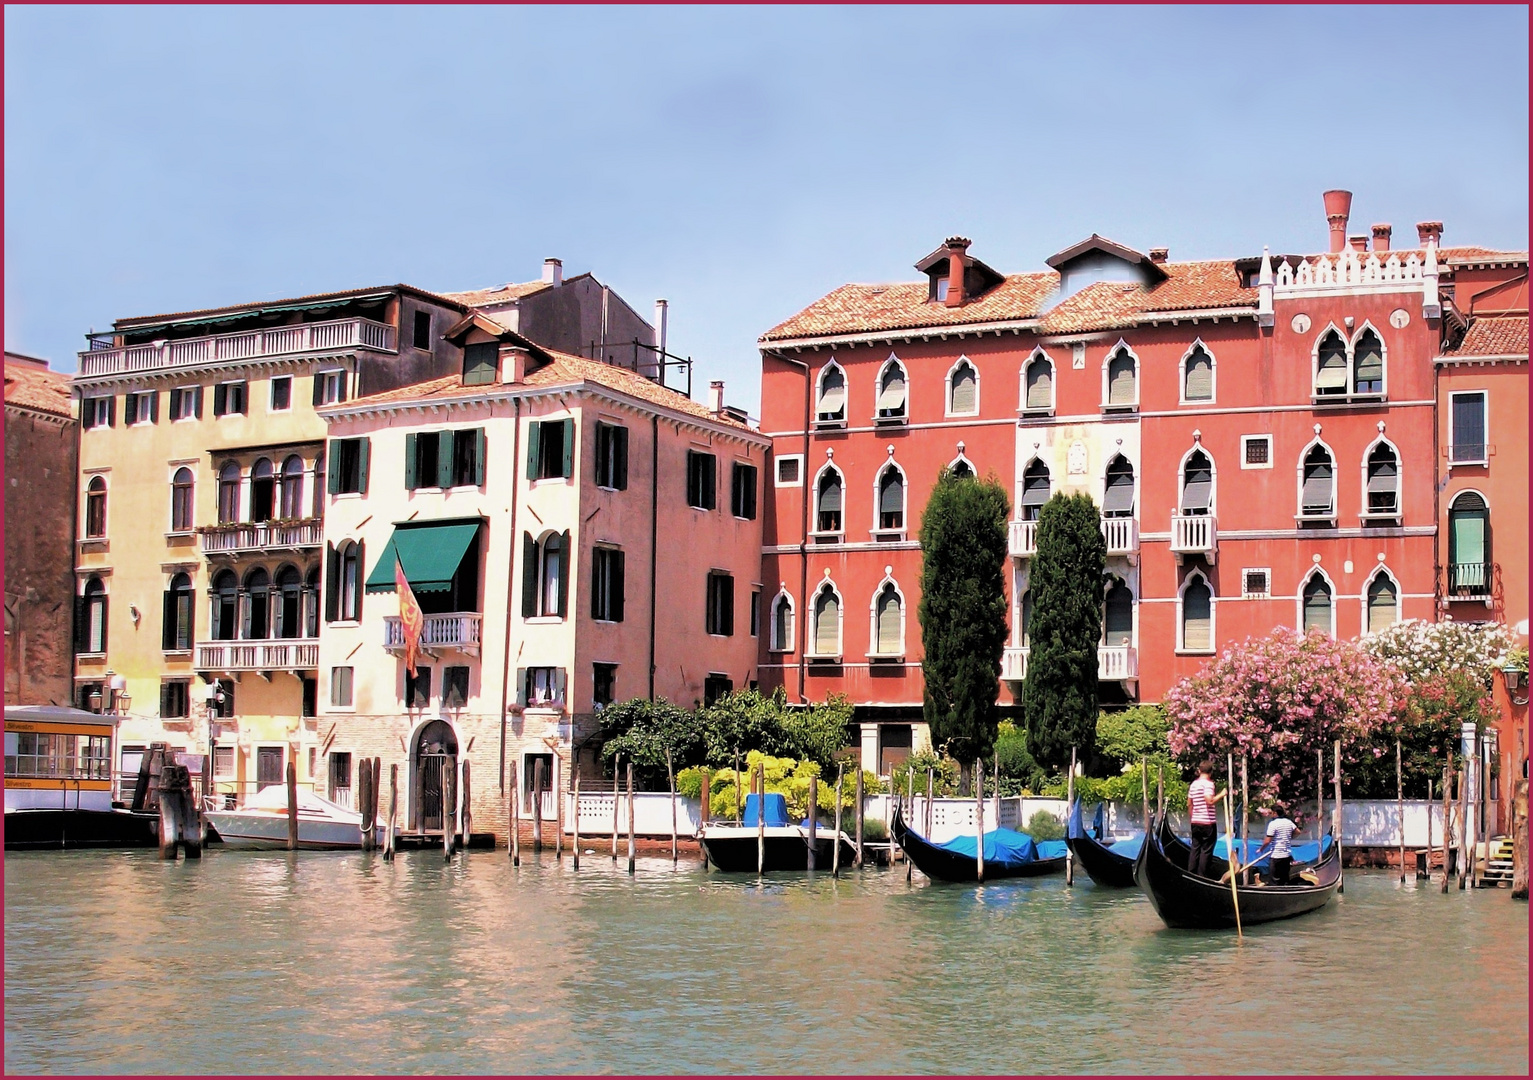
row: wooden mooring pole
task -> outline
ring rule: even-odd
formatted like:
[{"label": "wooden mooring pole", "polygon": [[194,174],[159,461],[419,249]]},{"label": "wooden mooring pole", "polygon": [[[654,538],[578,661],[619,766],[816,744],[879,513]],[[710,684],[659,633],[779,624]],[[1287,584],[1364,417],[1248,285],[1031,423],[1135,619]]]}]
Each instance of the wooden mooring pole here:
[{"label": "wooden mooring pole", "polygon": [[1147,758],[1142,755],[1141,762],[1142,796],[1142,808],[1144,828],[1148,838],[1150,828],[1150,819],[1148,789]]},{"label": "wooden mooring pole", "polygon": [[758,814],[757,829],[758,851],[758,876],[764,874],[765,852],[765,815],[764,811],[765,793],[764,762],[762,762],[753,775],[753,789],[756,793]]},{"label": "wooden mooring pole", "polygon": [[854,806],[855,842],[854,865],[860,868],[863,864],[864,830],[863,826],[864,784],[863,770],[859,761],[855,778]]},{"label": "wooden mooring pole", "polygon": [[809,781],[808,798],[808,845],[807,870],[812,871],[817,870],[817,810],[818,776],[811,776]]},{"label": "wooden mooring pole", "polygon": [[299,842],[297,784],[296,763],[290,760],[287,764],[286,773],[288,824],[288,851],[297,851]]},{"label": "wooden mooring pole", "polygon": [[459,817],[459,827],[458,831],[461,839],[461,846],[466,855],[471,837],[473,820],[471,808],[471,763],[466,757],[461,765],[462,775],[462,790],[461,794],[462,808]]},{"label": "wooden mooring pole", "polygon": [[1342,877],[1338,884],[1338,893],[1343,893],[1345,885],[1344,880],[1343,812],[1341,764],[1341,742],[1338,738],[1334,744],[1334,807],[1335,819],[1334,824],[1335,840],[1338,850],[1338,862],[1342,869]]},{"label": "wooden mooring pole", "polygon": [[[1072,747],[1070,768],[1067,778],[1067,814],[1073,813],[1074,803],[1074,781],[1076,761],[1076,749]],[[1067,887],[1073,887],[1073,852],[1067,847],[1065,868]]]},{"label": "wooden mooring pole", "polygon": [[1444,766],[1442,788],[1442,805],[1443,827],[1442,850],[1442,879],[1440,891],[1445,894],[1449,891],[1449,853],[1451,833],[1451,807],[1452,760],[1450,751],[1448,763]]},{"label": "wooden mooring pole", "polygon": [[668,748],[665,754],[670,798],[671,820],[671,840],[673,867],[679,862],[678,844],[678,814],[677,793],[671,752]]},{"label": "wooden mooring pole", "polygon": [[[984,883],[984,854],[983,849],[984,831],[983,763],[976,757],[974,769],[974,792],[976,811],[976,871],[978,884]],[[1069,864],[1067,860],[1067,883],[1069,879]]]},{"label": "wooden mooring pole", "polygon": [[369,832],[368,810],[370,802],[368,791],[371,771],[371,759],[363,757],[357,767],[356,800],[357,804],[356,808],[360,815],[359,829],[360,835],[360,849],[365,852],[372,851],[372,838]]},{"label": "wooden mooring pole", "polygon": [[543,847],[543,796],[545,781],[545,761],[541,756],[534,760],[533,809],[533,850],[535,854],[541,854]]},{"label": "wooden mooring pole", "polygon": [[613,808],[611,842],[611,858],[614,863],[618,862],[619,852],[621,789],[622,784],[621,761],[620,755],[615,755],[613,761]]},{"label": "wooden mooring pole", "polygon": [[933,811],[932,804],[934,792],[934,768],[929,766],[927,780],[925,800],[923,808],[923,837],[930,839]]},{"label": "wooden mooring pole", "polygon": [[1227,773],[1229,781],[1225,794],[1224,807],[1228,839],[1227,851],[1233,907],[1237,931],[1237,941],[1243,943],[1243,930],[1240,919],[1238,879],[1239,875],[1239,857],[1236,853],[1233,823],[1232,805],[1234,801],[1234,768],[1233,755],[1229,754]]},{"label": "wooden mooring pole", "polygon": [[837,761],[837,775],[835,791],[835,808],[834,821],[835,833],[833,846],[832,869],[833,878],[839,878],[840,862],[840,846],[842,834],[842,813],[843,791],[844,763]]},{"label": "wooden mooring pole", "polygon": [[562,861],[564,825],[564,795],[562,758],[556,751],[552,766],[553,772],[551,790],[555,797],[555,849],[556,861]]},{"label": "wooden mooring pole", "polygon": [[[1323,847],[1324,821],[1325,808],[1324,803],[1324,756],[1322,748],[1317,748],[1317,805],[1316,828],[1317,844]],[[1317,859],[1320,851],[1317,847]]]},{"label": "wooden mooring pole", "polygon": [[452,757],[443,756],[440,766],[444,861],[451,861],[455,824],[455,785],[456,778]]},{"label": "wooden mooring pole", "polygon": [[391,862],[395,856],[395,843],[398,802],[398,762],[390,764],[390,795],[388,817],[384,851],[384,859]]},{"label": "wooden mooring pole", "polygon": [[[698,834],[701,837],[702,829],[707,826],[711,817],[711,778],[708,768],[701,768],[700,783],[699,823]],[[704,869],[708,868],[709,861],[706,847],[703,847]]]},{"label": "wooden mooring pole", "polygon": [[1430,776],[1427,781],[1426,814],[1426,842],[1424,851],[1418,855],[1418,880],[1430,880],[1429,860],[1433,849],[1433,780]]},{"label": "wooden mooring pole", "polygon": [[520,867],[520,790],[521,784],[519,771],[513,764],[513,782],[509,785],[510,789],[510,830],[511,834],[509,850],[513,867]]},{"label": "wooden mooring pole", "polygon": [[580,820],[580,784],[581,776],[579,756],[578,751],[572,751],[572,781],[573,797],[572,820],[572,868],[578,871],[580,864],[581,847],[579,822]]},{"label": "wooden mooring pole", "polygon": [[[914,803],[913,798],[913,770],[907,766],[907,796],[905,813],[913,814]],[[907,871],[907,883],[912,882],[913,865],[907,855],[906,859]]]},{"label": "wooden mooring pole", "polygon": [[1249,801],[1248,778],[1248,761],[1247,756],[1243,754],[1241,761],[1241,817],[1239,826],[1241,846],[1241,858],[1243,862],[1249,856]]},{"label": "wooden mooring pole", "polygon": [[[1406,880],[1405,841],[1405,822],[1403,806],[1403,779],[1402,746],[1401,740],[1397,738],[1396,745],[1397,787],[1397,801],[1399,828],[1400,884],[1404,884]],[[1430,802],[1427,809],[1430,816]]]},{"label": "wooden mooring pole", "polygon": [[627,872],[631,877],[635,872],[635,812],[634,789],[634,767],[631,758],[626,765],[628,826],[627,839]]}]

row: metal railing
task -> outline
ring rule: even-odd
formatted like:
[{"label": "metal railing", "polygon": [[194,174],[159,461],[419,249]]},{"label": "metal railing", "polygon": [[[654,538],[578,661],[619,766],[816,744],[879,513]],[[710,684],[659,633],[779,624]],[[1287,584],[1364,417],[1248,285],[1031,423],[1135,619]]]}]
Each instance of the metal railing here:
[{"label": "metal railing", "polygon": [[244,522],[202,526],[198,529],[201,550],[204,554],[267,550],[285,548],[318,547],[322,542],[323,530],[321,518],[309,518],[293,521]]},{"label": "metal railing", "polygon": [[81,376],[111,375],[167,368],[188,367],[220,362],[361,347],[382,351],[395,350],[395,332],[393,326],[360,317],[330,321],[307,323],[201,337],[117,347],[94,348],[78,353]]},{"label": "metal railing", "polygon": [[1217,549],[1217,524],[1214,515],[1203,515],[1174,513],[1172,519],[1172,552],[1178,554],[1208,554]]},{"label": "metal railing", "polygon": [[[482,614],[475,612],[426,615],[424,620],[420,641],[421,648],[450,648],[468,652],[477,652],[481,644]],[[390,650],[402,650],[405,646],[403,627],[399,616],[386,616],[384,627],[385,634],[384,647]]]},{"label": "metal railing", "polygon": [[1491,596],[1494,579],[1494,563],[1451,563],[1447,570],[1449,598],[1464,598],[1483,599]]},{"label": "metal railing", "polygon": [[198,643],[196,649],[196,667],[201,670],[230,671],[263,671],[311,669],[318,668],[319,644],[317,638],[294,638],[290,639],[242,640]]}]

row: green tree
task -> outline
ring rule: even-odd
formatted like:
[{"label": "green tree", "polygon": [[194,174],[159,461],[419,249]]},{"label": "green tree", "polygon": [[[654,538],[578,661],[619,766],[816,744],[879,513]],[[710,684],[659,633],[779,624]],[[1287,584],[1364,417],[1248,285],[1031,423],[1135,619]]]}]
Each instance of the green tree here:
[{"label": "green tree", "polygon": [[1170,724],[1163,707],[1157,704],[1141,704],[1119,711],[1101,713],[1096,723],[1096,749],[1098,770],[1109,777],[1132,767],[1136,769],[1142,757],[1153,763],[1171,763],[1168,736]]},{"label": "green tree", "polygon": [[1031,613],[1028,631],[1030,649],[1024,686],[1024,706],[1029,749],[1039,765],[1050,772],[1067,767],[1073,746],[1088,754],[1094,746],[1098,713],[1097,690],[1098,644],[1100,639],[1104,593],[1105,543],[1101,533],[1099,508],[1087,494],[1055,494],[1040,510],[1035,551],[1030,570]]},{"label": "green tree", "polygon": [[603,743],[603,760],[610,763],[617,756],[634,763],[636,782],[650,789],[666,785],[666,753],[670,752],[673,769],[679,769],[701,761],[706,750],[701,730],[694,714],[663,699],[651,700],[636,698],[609,706],[601,711],[599,720]]},{"label": "green tree", "polygon": [[920,537],[923,558],[919,618],[922,627],[924,692],[923,712],[934,745],[958,760],[966,778],[975,758],[989,757],[996,737],[998,681],[1001,657],[1008,631],[1004,576],[1007,553],[1008,500],[1005,491],[992,475],[982,480],[958,476],[944,468],[923,512]]}]

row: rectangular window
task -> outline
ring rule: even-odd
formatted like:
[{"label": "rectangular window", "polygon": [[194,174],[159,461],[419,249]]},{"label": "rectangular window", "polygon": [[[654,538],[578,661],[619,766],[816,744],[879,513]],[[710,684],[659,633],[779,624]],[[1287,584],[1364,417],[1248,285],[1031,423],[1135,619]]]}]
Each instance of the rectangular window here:
[{"label": "rectangular window", "polygon": [[573,474],[573,419],[536,421],[529,424],[528,479],[570,478]]},{"label": "rectangular window", "polygon": [[750,636],[759,638],[760,616],[760,602],[761,594],[760,590],[752,590],[750,597],[749,618]]},{"label": "rectangular window", "polygon": [[737,462],[733,464],[732,477],[732,512],[735,517],[751,520],[756,519],[757,509],[757,477],[758,471],[755,466]]},{"label": "rectangular window", "polygon": [[1271,468],[1271,436],[1265,435],[1241,436],[1242,454],[1242,468]]},{"label": "rectangular window", "polygon": [[1270,596],[1270,572],[1266,569],[1244,569],[1242,576],[1242,596],[1247,599],[1260,598],[1266,598]]},{"label": "rectangular window", "polygon": [[464,350],[462,380],[465,385],[484,385],[496,382],[499,345],[496,341],[465,345]]},{"label": "rectangular window", "polygon": [[352,754],[348,752],[332,752],[329,756],[329,782],[332,801],[335,801],[345,806],[350,806],[352,783]]},{"label": "rectangular window", "polygon": [[687,498],[690,507],[706,510],[716,509],[716,457],[712,454],[689,450],[687,456]]},{"label": "rectangular window", "polygon": [[707,577],[707,606],[705,622],[707,634],[732,637],[733,629],[733,579],[730,575],[718,572],[710,572]]},{"label": "rectangular window", "polygon": [[284,749],[279,746],[258,746],[257,751],[257,791],[283,783]]},{"label": "rectangular window", "polygon": [[705,677],[704,688],[704,703],[706,707],[713,704],[719,699],[731,693],[733,689],[732,679],[727,675],[718,673],[710,673]]},{"label": "rectangular window", "polygon": [[221,778],[232,778],[235,774],[235,746],[215,746],[213,776]]},{"label": "rectangular window", "polygon": [[598,547],[593,550],[592,573],[592,603],[591,618],[603,621],[622,622],[624,617],[625,565],[624,551],[610,548]]},{"label": "rectangular window", "polygon": [[780,487],[791,487],[800,486],[802,482],[802,455],[791,455],[776,458],[776,485]]},{"label": "rectangular window", "polygon": [[216,384],[214,388],[214,417],[230,415],[242,415],[246,413],[246,401],[247,385],[245,381],[232,381]]},{"label": "rectangular window", "polygon": [[415,311],[413,319],[413,330],[412,341],[413,347],[419,350],[431,350],[431,329],[432,317],[430,312],[424,311]]},{"label": "rectangular window", "polygon": [[408,490],[439,487],[439,468],[441,432],[407,433],[406,440],[406,466],[405,485]]},{"label": "rectangular window", "polygon": [[200,418],[201,412],[202,388],[198,386],[173,388],[170,393],[169,408],[169,418],[173,421]]},{"label": "rectangular window", "polygon": [[452,433],[451,486],[479,486],[484,483],[485,453],[486,444],[484,428],[459,429]]},{"label": "rectangular window", "polygon": [[125,395],[124,400],[125,425],[153,424],[157,421],[158,391],[144,391]]},{"label": "rectangular window", "polygon": [[469,693],[469,668],[465,666],[445,666],[443,670],[442,693],[442,706],[449,709],[460,709],[465,707]]},{"label": "rectangular window", "polygon": [[347,400],[347,376],[345,370],[330,370],[316,373],[314,377],[312,402],[315,407],[319,406],[339,403]]},{"label": "rectangular window", "polygon": [[612,704],[614,700],[615,690],[616,664],[598,662],[593,664],[593,702],[596,708],[604,708]]},{"label": "rectangular window", "polygon": [[269,411],[274,412],[288,411],[291,407],[292,387],[292,375],[273,377],[270,381],[270,400]]},{"label": "rectangular window", "polygon": [[186,718],[190,716],[190,685],[188,680],[170,680],[162,683],[161,688],[160,714],[162,719],[169,718]]},{"label": "rectangular window", "polygon": [[330,697],[331,705],[335,707],[351,707],[353,703],[353,668],[349,666],[339,666],[331,668],[331,693]]},{"label": "rectangular window", "polygon": [[525,670],[523,690],[526,707],[539,708],[559,706],[563,704],[564,696],[564,669],[553,667],[532,667]]},{"label": "rectangular window", "polygon": [[600,487],[617,490],[626,490],[628,467],[628,429],[622,426],[603,423],[597,423],[596,428],[596,470],[595,483]]},{"label": "rectangular window", "polygon": [[84,398],[82,405],[82,426],[87,429],[98,427],[114,427],[115,397],[102,397]]},{"label": "rectangular window", "polygon": [[1454,464],[1484,464],[1487,460],[1486,425],[1486,395],[1484,391],[1451,393],[1450,462]]},{"label": "rectangular window", "polygon": [[422,709],[429,708],[431,696],[431,667],[418,665],[415,676],[411,676],[407,669],[405,673],[405,702],[407,708]]},{"label": "rectangular window", "polygon": [[353,493],[365,494],[367,490],[369,458],[369,439],[364,438],[331,439],[327,460],[328,466],[328,490],[330,494]]},{"label": "rectangular window", "polygon": [[300,676],[301,686],[301,717],[317,717],[317,692],[318,684],[317,679],[307,676]]}]

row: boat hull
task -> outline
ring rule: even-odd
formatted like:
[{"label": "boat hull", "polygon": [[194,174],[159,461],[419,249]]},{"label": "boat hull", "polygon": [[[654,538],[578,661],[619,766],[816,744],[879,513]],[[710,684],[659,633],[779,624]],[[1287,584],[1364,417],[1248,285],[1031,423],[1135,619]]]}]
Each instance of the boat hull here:
[{"label": "boat hull", "polygon": [[[269,850],[287,849],[288,844],[288,820],[285,814],[270,814],[235,811],[210,811],[205,815],[227,848]],[[308,850],[360,849],[362,837],[358,823],[310,818],[299,815],[298,848]],[[381,845],[383,830],[379,828],[374,835]]]},{"label": "boat hull", "polygon": [[[704,827],[698,839],[709,863],[723,872],[757,873],[760,859],[756,830],[744,827]],[[764,831],[765,872],[802,872],[808,869],[808,849],[807,830],[799,826],[770,826]],[[832,868],[836,838],[833,829],[817,830],[815,846],[816,869],[827,870]],[[843,832],[841,839],[841,865],[850,865],[856,853],[853,845]]]},{"label": "boat hull", "polygon": [[1135,859],[1121,855],[1089,836],[1067,838],[1067,842],[1079,865],[1096,885],[1113,888],[1135,888]]},{"label": "boat hull", "polygon": [[[978,881],[978,859],[934,845],[908,828],[897,810],[891,825],[895,840],[918,870],[932,880],[961,883]],[[1063,856],[1017,865],[986,861],[984,875],[986,881],[1042,876],[1062,872],[1067,861]]]},{"label": "boat hull", "polygon": [[158,846],[159,815],[132,812],[128,810],[50,809],[9,810],[4,816],[4,846],[6,850],[95,848],[137,848]]}]

